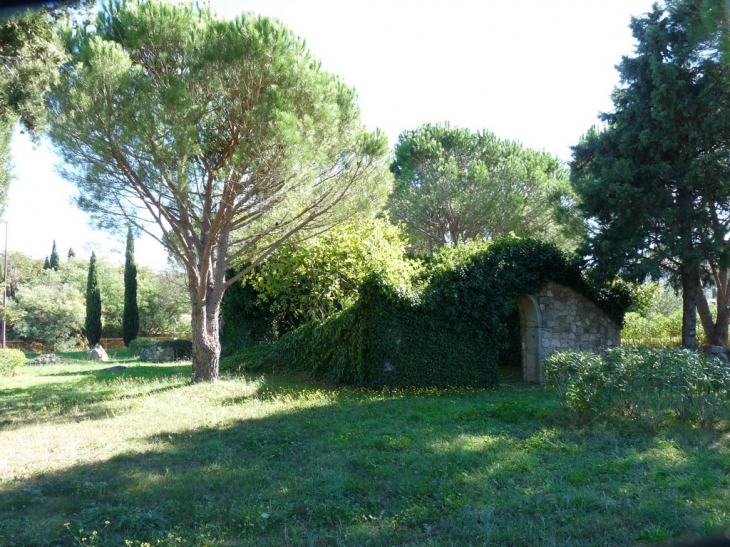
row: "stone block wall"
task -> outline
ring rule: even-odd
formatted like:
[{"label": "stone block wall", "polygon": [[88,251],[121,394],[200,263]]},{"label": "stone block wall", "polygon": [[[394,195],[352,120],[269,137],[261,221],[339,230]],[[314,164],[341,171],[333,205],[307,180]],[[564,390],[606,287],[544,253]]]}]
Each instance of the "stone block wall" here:
[{"label": "stone block wall", "polygon": [[621,329],[599,308],[592,302],[572,289],[550,282],[534,296],[539,306],[542,320],[542,348],[544,353],[555,351],[597,351],[604,348],[621,346]]},{"label": "stone block wall", "polygon": [[532,295],[523,295],[518,300],[521,324],[523,377],[526,382],[540,383],[544,381],[542,371],[542,358],[549,353],[555,351],[598,351],[605,348],[617,347],[621,344],[620,327],[592,302],[572,289],[560,285],[550,281],[538,292]]}]

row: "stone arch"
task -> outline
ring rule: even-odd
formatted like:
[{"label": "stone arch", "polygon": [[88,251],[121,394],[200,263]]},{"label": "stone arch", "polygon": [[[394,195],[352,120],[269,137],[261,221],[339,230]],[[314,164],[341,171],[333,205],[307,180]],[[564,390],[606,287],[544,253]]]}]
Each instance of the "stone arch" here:
[{"label": "stone arch", "polygon": [[621,346],[620,327],[592,302],[572,289],[549,281],[541,290],[532,295],[522,294],[517,299],[520,321],[523,381],[533,383],[543,383],[542,358],[548,353],[554,351],[588,351],[597,352],[605,348]]},{"label": "stone arch", "polygon": [[517,302],[520,318],[520,327],[523,381],[533,383],[542,383],[542,321],[539,304],[534,296],[523,294],[518,297]]}]

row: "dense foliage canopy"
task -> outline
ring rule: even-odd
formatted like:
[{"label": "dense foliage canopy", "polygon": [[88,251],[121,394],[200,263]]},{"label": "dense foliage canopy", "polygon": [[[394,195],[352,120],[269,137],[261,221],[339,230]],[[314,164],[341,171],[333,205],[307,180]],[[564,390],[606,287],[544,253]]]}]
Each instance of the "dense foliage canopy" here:
[{"label": "dense foliage canopy", "polygon": [[225,340],[229,346],[247,345],[276,337],[309,321],[323,319],[352,305],[358,299],[360,286],[367,277],[376,272],[393,284],[398,284],[409,278],[418,268],[419,262],[405,258],[406,243],[399,229],[384,219],[373,219],[360,222],[340,225],[321,235],[296,245],[283,245],[259,266],[228,291],[224,299],[223,314],[226,324]]},{"label": "dense foliage canopy", "polygon": [[[21,253],[11,252],[8,259],[8,333],[10,338],[42,342],[46,348],[75,348],[82,343],[85,314],[84,302],[88,277],[88,261],[74,257],[60,263],[58,270],[42,270],[42,260],[33,259]],[[139,333],[144,336],[190,336],[190,305],[183,273],[170,269],[157,273],[141,266],[138,270],[138,301],[140,316]],[[96,268],[103,305],[102,313],[102,337],[123,338],[124,283],[124,267],[97,256]]]},{"label": "dense foliage canopy", "polygon": [[546,153],[527,149],[518,143],[501,139],[486,131],[472,132],[468,129],[428,124],[414,130],[402,133],[395,149],[395,158],[391,166],[396,182],[388,207],[393,220],[405,223],[414,249],[420,252],[431,252],[445,245],[456,245],[472,240],[502,237],[512,233],[521,237],[537,237],[556,243],[566,249],[574,248],[582,234],[582,224],[573,209],[574,201],[566,170],[558,159]]},{"label": "dense foliage canopy", "polygon": [[46,348],[67,350],[76,348],[83,336],[85,324],[85,305],[84,294],[60,272],[49,269],[42,272],[43,283],[35,283],[20,287],[9,305],[9,320],[12,336],[32,341],[41,341]]},{"label": "dense foliage canopy", "polygon": [[94,2],[90,0],[73,0],[49,3],[37,9],[19,9],[8,17],[0,20],[0,213],[4,208],[11,176],[10,167],[10,146],[12,134],[17,122],[34,137],[42,132],[46,121],[44,96],[57,77],[59,66],[66,58],[54,29],[61,18],[74,15],[73,21],[83,23],[85,13]]}]

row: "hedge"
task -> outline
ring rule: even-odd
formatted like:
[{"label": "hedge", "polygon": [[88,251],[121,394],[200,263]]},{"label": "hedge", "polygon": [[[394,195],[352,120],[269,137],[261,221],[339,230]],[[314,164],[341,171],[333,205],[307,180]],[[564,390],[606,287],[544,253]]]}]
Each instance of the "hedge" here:
[{"label": "hedge", "polygon": [[144,350],[153,350],[153,352],[160,352],[166,349],[171,349],[175,360],[184,360],[192,358],[192,342],[184,339],[160,340],[152,338],[136,338],[130,342],[129,348],[135,355],[140,356]]},{"label": "hedge", "polygon": [[587,352],[564,352],[551,354],[545,361],[545,375],[549,384],[557,390],[561,403],[583,422],[600,417],[623,419],[640,423],[650,430],[655,430],[665,417],[672,415],[681,420],[687,420],[705,428],[714,427],[730,407],[730,370],[726,363],[685,349],[658,349],[614,348],[597,355]]},{"label": "hedge", "polygon": [[631,300],[629,291],[620,285],[602,286],[589,283],[578,264],[553,245],[536,240],[508,237],[489,244],[475,244],[444,251],[430,261],[426,268],[410,286],[392,286],[375,273],[362,284],[358,301],[351,307],[323,321],[309,323],[283,336],[251,359],[248,352],[226,362],[226,367],[235,370],[272,367],[304,372],[329,382],[373,388],[411,386],[462,386],[485,387],[496,385],[500,351],[507,347],[506,320],[514,310],[516,298],[521,294],[538,292],[548,281],[554,281],[575,290],[590,299],[620,325]]}]

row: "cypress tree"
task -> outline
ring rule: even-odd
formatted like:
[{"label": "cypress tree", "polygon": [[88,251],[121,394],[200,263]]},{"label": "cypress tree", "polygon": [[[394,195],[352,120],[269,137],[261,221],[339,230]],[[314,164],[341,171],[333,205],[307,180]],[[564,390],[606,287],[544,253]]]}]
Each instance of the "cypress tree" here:
[{"label": "cypress tree", "polygon": [[76,255],[75,254],[74,250],[71,248],[70,247],[68,253],[67,258],[70,259],[75,258]]},{"label": "cypress tree", "polygon": [[50,267],[57,271],[59,267],[60,263],[60,259],[58,254],[55,239],[53,242],[52,252],[50,256],[50,260],[49,263]]},{"label": "cypress tree", "polygon": [[47,270],[52,268],[51,267],[48,256],[46,258],[45,256],[45,261],[43,266],[43,270]]},{"label": "cypress tree", "polygon": [[130,341],[136,338],[139,330],[139,316],[137,302],[137,270],[134,258],[134,241],[131,226],[128,231],[124,275],[124,300],[123,323],[123,338],[125,346],[129,346]]},{"label": "cypress tree", "polygon": [[92,252],[88,274],[86,298],[86,313],[85,326],[86,336],[91,348],[100,342],[102,327],[101,316],[102,311],[101,300],[101,295],[96,266],[96,257],[94,252]]}]

